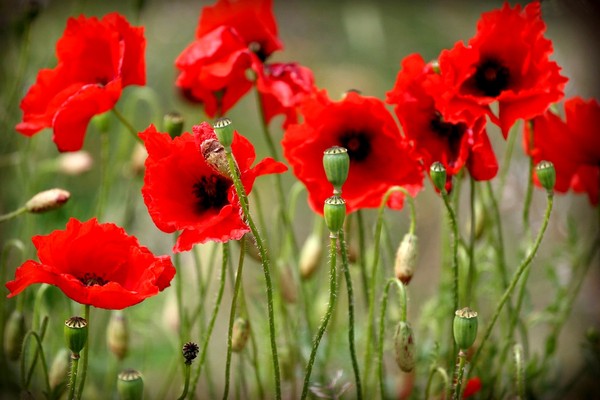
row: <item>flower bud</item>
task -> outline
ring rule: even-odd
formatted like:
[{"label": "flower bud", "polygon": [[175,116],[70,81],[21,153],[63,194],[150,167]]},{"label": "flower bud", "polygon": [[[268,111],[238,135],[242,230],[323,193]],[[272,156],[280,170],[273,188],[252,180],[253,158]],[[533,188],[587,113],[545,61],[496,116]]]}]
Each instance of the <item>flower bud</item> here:
[{"label": "flower bud", "polygon": [[69,353],[67,349],[61,348],[55,356],[51,365],[49,372],[49,381],[51,389],[54,389],[67,381],[69,370]]},{"label": "flower bud", "polygon": [[441,192],[445,191],[446,180],[447,176],[445,167],[442,163],[438,162],[434,162],[430,168],[430,176],[435,188]]},{"label": "flower bud", "polygon": [[336,234],[342,229],[345,218],[346,212],[346,204],[344,200],[339,195],[335,195],[325,200],[324,209],[324,215],[327,226],[331,234]]},{"label": "flower bud", "polygon": [[144,386],[142,377],[141,373],[135,370],[131,369],[127,369],[119,373],[117,381],[117,389],[119,396],[121,400],[142,400],[143,396],[143,390]]},{"label": "flower bud", "polygon": [[229,148],[231,146],[233,139],[234,131],[232,123],[230,119],[226,117],[217,119],[213,126],[215,132],[220,142],[225,148]]},{"label": "flower bud", "polygon": [[148,153],[146,147],[140,143],[136,142],[133,150],[132,151],[130,160],[129,164],[130,170],[133,174],[135,176],[143,175],[145,170],[145,162],[148,156]]},{"label": "flower bud", "polygon": [[338,146],[333,146],[324,151],[323,162],[324,169],[328,180],[334,187],[334,194],[340,194],[342,186],[347,178],[349,170],[350,159],[346,148]]},{"label": "flower bud", "polygon": [[550,193],[554,188],[556,180],[556,174],[554,166],[552,162],[543,160],[538,163],[536,167],[536,173],[539,181],[542,186]]},{"label": "flower bud", "polygon": [[82,174],[91,170],[93,164],[93,160],[90,154],[86,151],[80,150],[81,151],[61,153],[57,158],[58,164],[58,171],[66,175],[72,176],[76,176]]},{"label": "flower bud", "polygon": [[394,338],[396,361],[400,369],[405,372],[409,372],[414,369],[416,361],[416,354],[412,328],[409,323],[404,321],[400,321],[397,326]]},{"label": "flower bud", "polygon": [[127,321],[125,315],[120,311],[113,311],[109,320],[107,330],[107,345],[110,350],[119,360],[123,360],[127,356],[129,345],[129,331]]},{"label": "flower bud", "polygon": [[300,276],[304,279],[309,279],[317,269],[320,263],[323,248],[320,236],[316,234],[311,234],[306,240],[300,252],[299,262]]},{"label": "flower bud", "polygon": [[85,345],[87,341],[88,333],[88,325],[87,320],[81,317],[75,316],[70,318],[65,321],[64,333],[65,339],[67,346],[73,354],[78,355]]},{"label": "flower bud", "polygon": [[70,197],[70,193],[62,189],[55,188],[49,190],[43,191],[33,196],[25,205],[28,212],[33,213],[41,213],[56,209],[60,207],[68,201]]},{"label": "flower bud", "polygon": [[248,340],[250,333],[250,324],[246,319],[242,318],[237,318],[234,322],[232,334],[232,351],[237,352],[241,352],[244,348]]},{"label": "flower bud", "polygon": [[228,177],[230,176],[228,163],[223,145],[216,139],[207,139],[201,143],[200,148],[202,154],[207,164],[216,172],[223,176]]},{"label": "flower bud", "polygon": [[179,113],[175,112],[170,112],[165,114],[163,118],[163,127],[166,132],[173,138],[180,136],[183,131],[184,121],[183,117]]},{"label": "flower bud", "polygon": [[453,323],[453,330],[455,341],[458,347],[465,350],[471,347],[475,341],[477,335],[478,321],[477,313],[466,306],[465,308],[456,311]]},{"label": "flower bud", "polygon": [[182,353],[185,360],[185,364],[190,365],[197,356],[199,352],[199,348],[197,344],[193,342],[188,342],[183,346],[182,351]]},{"label": "flower bud", "polygon": [[401,243],[397,250],[396,255],[394,269],[396,277],[404,284],[407,285],[412,278],[414,270],[417,264],[418,250],[418,239],[416,235],[409,233],[405,234]]},{"label": "flower bud", "polygon": [[288,303],[292,304],[296,302],[297,298],[297,289],[296,285],[291,269],[288,265],[283,265],[280,269],[278,276],[279,280],[279,285],[280,289],[283,299]]},{"label": "flower bud", "polygon": [[23,340],[26,332],[25,319],[24,314],[14,309],[6,323],[4,335],[4,349],[8,359],[15,361],[20,357]]}]

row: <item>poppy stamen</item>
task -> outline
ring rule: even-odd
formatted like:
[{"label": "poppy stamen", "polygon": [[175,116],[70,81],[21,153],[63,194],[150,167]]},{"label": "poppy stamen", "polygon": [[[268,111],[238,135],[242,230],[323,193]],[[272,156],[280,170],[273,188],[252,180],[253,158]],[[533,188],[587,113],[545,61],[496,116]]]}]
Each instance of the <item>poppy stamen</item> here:
[{"label": "poppy stamen", "polygon": [[365,160],[369,155],[371,151],[371,145],[369,135],[363,132],[346,132],[341,136],[340,141],[340,146],[346,148],[351,161],[359,162]]},{"label": "poppy stamen", "polygon": [[193,193],[197,200],[197,211],[202,212],[212,209],[220,209],[228,203],[228,190],[232,184],[230,180],[220,175],[211,175],[207,176],[203,176],[198,182],[193,185]]}]

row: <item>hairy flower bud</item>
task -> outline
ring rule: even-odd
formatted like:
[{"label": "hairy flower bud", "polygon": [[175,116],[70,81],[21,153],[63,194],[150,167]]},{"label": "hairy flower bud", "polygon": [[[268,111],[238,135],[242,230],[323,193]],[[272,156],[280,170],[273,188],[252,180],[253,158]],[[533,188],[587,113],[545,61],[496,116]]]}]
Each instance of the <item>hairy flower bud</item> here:
[{"label": "hairy flower bud", "polygon": [[556,181],[556,172],[553,163],[548,161],[543,160],[538,163],[536,167],[536,173],[539,181],[542,186],[549,192],[553,191]]},{"label": "hairy flower bud", "polygon": [[70,193],[62,189],[55,188],[49,190],[43,191],[33,196],[25,205],[27,211],[31,213],[41,213],[56,209],[60,207],[68,201],[70,197]]},{"label": "hairy flower bud", "polygon": [[395,260],[394,270],[396,276],[403,284],[407,285],[412,278],[417,263],[418,251],[418,239],[416,235],[409,233],[405,234],[401,243],[397,250]]},{"label": "hairy flower bud", "polygon": [[83,348],[86,344],[88,336],[88,325],[87,320],[81,317],[75,316],[70,318],[65,321],[64,332],[65,339],[67,346],[71,351],[74,355],[78,355]]},{"label": "hairy flower bud", "polygon": [[143,392],[144,386],[143,379],[141,373],[135,370],[131,369],[127,369],[119,373],[117,381],[117,389],[119,396],[121,400],[143,400]]},{"label": "hairy flower bud", "polygon": [[24,314],[18,310],[13,310],[6,324],[4,335],[4,349],[8,359],[15,361],[20,357],[23,340],[26,332],[25,319]]},{"label": "hairy flower bud", "polygon": [[225,148],[229,148],[232,144],[234,131],[232,123],[230,119],[226,117],[222,117],[224,118],[220,118],[214,123],[213,128],[220,142]]},{"label": "hairy flower bud", "polygon": [[232,334],[232,351],[237,352],[241,352],[244,348],[248,340],[250,333],[250,326],[249,321],[243,318],[237,318],[234,322]]},{"label": "hairy flower bud", "polygon": [[341,194],[341,189],[347,178],[349,170],[350,159],[346,148],[338,146],[333,146],[324,151],[323,162],[324,169],[328,180],[334,187],[334,194]]},{"label": "hairy flower bud", "polygon": [[170,112],[165,114],[163,118],[163,126],[165,131],[173,138],[180,136],[183,131],[184,121],[183,117],[179,113],[175,112]]},{"label": "hairy flower bud", "polygon": [[342,229],[345,218],[346,212],[346,204],[344,200],[339,195],[335,195],[325,200],[324,209],[324,215],[326,222],[328,228],[331,234],[337,235],[338,231]]},{"label": "hairy flower bud", "polygon": [[54,358],[51,365],[49,372],[49,381],[51,389],[54,389],[67,381],[69,370],[69,352],[66,348],[61,348],[57,353]]},{"label": "hairy flower bud", "polygon": [[453,330],[455,341],[458,347],[465,350],[471,347],[475,341],[477,335],[478,325],[478,320],[477,313],[466,306],[465,308],[456,311],[453,323]]},{"label": "hairy flower bud", "polygon": [[304,279],[309,279],[317,269],[320,264],[323,249],[321,237],[316,234],[310,234],[306,240],[300,252],[299,262],[300,276]]},{"label": "hairy flower bud", "polygon": [[404,321],[400,321],[397,326],[394,338],[395,351],[396,361],[400,369],[405,372],[409,372],[414,369],[416,361],[416,352],[412,328],[408,322]]},{"label": "hairy flower bud", "polygon": [[113,311],[109,320],[107,330],[107,345],[110,350],[119,360],[123,360],[127,355],[129,347],[129,331],[126,317],[122,311]]},{"label": "hairy flower bud", "polygon": [[445,190],[446,180],[447,175],[445,166],[439,162],[434,162],[430,168],[430,176],[435,188],[441,192]]}]

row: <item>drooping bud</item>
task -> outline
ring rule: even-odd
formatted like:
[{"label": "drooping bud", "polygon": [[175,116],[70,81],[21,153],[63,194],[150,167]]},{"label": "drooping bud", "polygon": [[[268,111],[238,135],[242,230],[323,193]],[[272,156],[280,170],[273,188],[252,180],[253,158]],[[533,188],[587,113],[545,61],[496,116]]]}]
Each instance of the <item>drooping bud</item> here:
[{"label": "drooping bud", "polygon": [[67,191],[62,189],[55,188],[49,190],[43,191],[33,196],[25,205],[27,211],[31,213],[42,213],[59,208],[69,200],[71,194]]},{"label": "drooping bud", "polygon": [[163,127],[166,132],[173,138],[180,136],[183,131],[184,121],[183,117],[179,113],[175,112],[170,112],[165,114],[163,118]]},{"label": "drooping bud", "polygon": [[396,361],[400,369],[405,372],[409,372],[414,369],[416,361],[416,355],[415,346],[412,328],[408,322],[404,321],[400,321],[397,326],[394,338],[395,351]]},{"label": "drooping bud", "polygon": [[135,370],[131,369],[127,369],[119,373],[117,381],[117,389],[119,396],[121,400],[143,400],[143,392],[144,386],[143,379],[141,373]]},{"label": "drooping bud", "polygon": [[552,162],[543,160],[538,163],[536,167],[536,172],[538,179],[540,183],[548,192],[552,192],[554,188],[556,181],[556,174],[554,166]]},{"label": "drooping bud", "polygon": [[67,381],[69,370],[69,353],[67,349],[61,348],[55,356],[51,365],[49,372],[49,381],[51,389],[54,389]]},{"label": "drooping bud", "polygon": [[185,360],[185,364],[190,365],[197,356],[199,352],[199,348],[197,344],[193,342],[189,342],[185,343],[182,349],[182,353]]},{"label": "drooping bud", "polygon": [[210,167],[218,173],[223,176],[228,177],[230,176],[227,158],[225,152],[225,148],[218,140],[214,139],[207,139],[201,143],[200,148],[202,154],[205,160]]},{"label": "drooping bud", "polygon": [[66,175],[72,176],[76,176],[82,174],[91,170],[93,164],[93,160],[90,154],[86,151],[80,150],[81,151],[61,153],[57,158],[58,166],[58,171]]},{"label": "drooping bud", "polygon": [[24,314],[18,310],[13,310],[6,324],[4,335],[4,349],[8,359],[15,361],[20,357],[23,340],[26,332],[25,319]]},{"label": "drooping bud", "polygon": [[215,122],[213,126],[215,132],[220,142],[225,148],[229,148],[232,144],[234,131],[232,123],[230,119],[226,117],[222,117]]},{"label": "drooping bud", "polygon": [[350,159],[346,148],[338,146],[333,146],[324,151],[323,162],[324,169],[328,180],[334,187],[334,194],[341,194],[341,189],[347,178],[349,170]]},{"label": "drooping bud", "polygon": [[70,318],[65,321],[64,333],[65,339],[67,346],[71,351],[74,355],[78,355],[83,348],[86,344],[88,336],[88,325],[87,320],[81,317],[75,316]]},{"label": "drooping bud", "polygon": [[477,335],[478,325],[478,320],[477,313],[468,307],[466,307],[456,311],[453,323],[453,330],[455,341],[459,349],[465,350],[471,347],[475,341]]},{"label": "drooping bud", "polygon": [[109,320],[107,330],[107,345],[110,350],[119,360],[123,360],[127,355],[129,347],[129,331],[126,317],[122,311],[113,311]]},{"label": "drooping bud", "polygon": [[401,243],[397,250],[395,260],[394,270],[396,276],[403,284],[407,285],[412,278],[417,263],[418,251],[418,239],[416,235],[409,233],[405,234]]},{"label": "drooping bud", "polygon": [[320,263],[323,247],[321,238],[316,234],[310,234],[306,240],[300,252],[299,262],[300,276],[304,279],[309,279],[317,269]]},{"label": "drooping bud", "polygon": [[346,204],[344,200],[339,195],[334,195],[325,200],[324,209],[324,215],[327,226],[331,234],[336,234],[342,229],[346,214]]},{"label": "drooping bud", "polygon": [[232,336],[232,351],[237,352],[241,352],[244,348],[248,340],[250,333],[250,326],[249,321],[243,318],[239,317],[234,321]]},{"label": "drooping bud", "polygon": [[445,191],[446,179],[446,169],[444,165],[440,162],[434,162],[430,168],[430,176],[435,188],[441,192]]}]

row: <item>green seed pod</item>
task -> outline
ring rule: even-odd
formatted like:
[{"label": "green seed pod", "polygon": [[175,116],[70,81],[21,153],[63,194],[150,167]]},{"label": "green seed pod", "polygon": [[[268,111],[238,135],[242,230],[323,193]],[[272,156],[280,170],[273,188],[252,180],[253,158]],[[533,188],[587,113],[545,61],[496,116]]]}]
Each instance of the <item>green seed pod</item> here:
[{"label": "green seed pod", "polygon": [[323,162],[324,169],[328,180],[334,187],[334,194],[340,194],[342,186],[345,182],[347,178],[349,170],[350,159],[346,148],[338,146],[333,146],[324,151]]},{"label": "green seed pod", "polygon": [[344,200],[339,195],[335,195],[325,200],[324,209],[324,215],[328,229],[332,234],[336,234],[342,229],[345,218],[346,212],[346,204]]},{"label": "green seed pod", "polygon": [[435,188],[441,192],[445,190],[446,181],[447,177],[446,170],[445,166],[440,162],[434,162],[430,168],[430,176]]},{"label": "green seed pod", "polygon": [[84,347],[87,341],[88,333],[88,325],[87,320],[81,317],[75,316],[70,318],[65,321],[64,333],[65,339],[67,346],[73,354],[79,354]]},{"label": "green seed pod", "polygon": [[397,250],[396,255],[394,269],[396,277],[404,284],[407,285],[412,278],[417,263],[418,251],[418,239],[416,235],[409,233],[405,234],[401,243]]},{"label": "green seed pod", "polygon": [[107,345],[110,350],[119,360],[123,360],[127,355],[129,347],[129,331],[126,317],[125,316],[122,311],[113,311],[109,320],[107,330]]},{"label": "green seed pod", "polygon": [[239,317],[234,322],[232,334],[232,351],[237,352],[241,352],[244,348],[248,340],[250,333],[250,324],[246,319]]},{"label": "green seed pod", "polygon": [[232,123],[230,119],[226,117],[217,119],[213,126],[215,132],[221,144],[226,148],[230,148],[233,140],[234,131]]},{"label": "green seed pod", "polygon": [[8,359],[14,361],[18,360],[20,355],[23,341],[26,332],[25,319],[24,314],[14,309],[6,323],[4,338],[4,349]]},{"label": "green seed pod", "polygon": [[412,328],[408,322],[400,321],[397,326],[394,338],[396,361],[400,369],[405,372],[409,372],[413,370],[416,362],[416,352]]},{"label": "green seed pod", "polygon": [[478,321],[477,313],[466,306],[465,308],[456,311],[453,323],[453,330],[455,341],[459,349],[465,350],[471,347],[475,341],[477,335]]},{"label": "green seed pod", "polygon": [[128,369],[121,372],[118,376],[117,385],[117,389],[119,396],[121,400],[141,400],[143,397],[143,392],[144,386],[143,379],[141,373],[132,369]]},{"label": "green seed pod", "polygon": [[49,379],[50,387],[54,389],[67,381],[69,370],[69,352],[66,348],[61,348],[57,353],[54,358],[49,371]]},{"label": "green seed pod", "polygon": [[322,241],[319,235],[315,234],[311,234],[304,243],[300,253],[299,262],[300,276],[304,279],[309,279],[317,269],[320,264],[323,248]]},{"label": "green seed pod", "polygon": [[556,174],[554,166],[552,162],[547,161],[543,160],[538,163],[536,167],[536,173],[539,181],[544,188],[549,192],[553,191],[556,181]]},{"label": "green seed pod", "polygon": [[184,121],[183,117],[177,112],[170,112],[165,114],[163,118],[163,126],[165,131],[173,138],[180,136],[183,131]]}]

